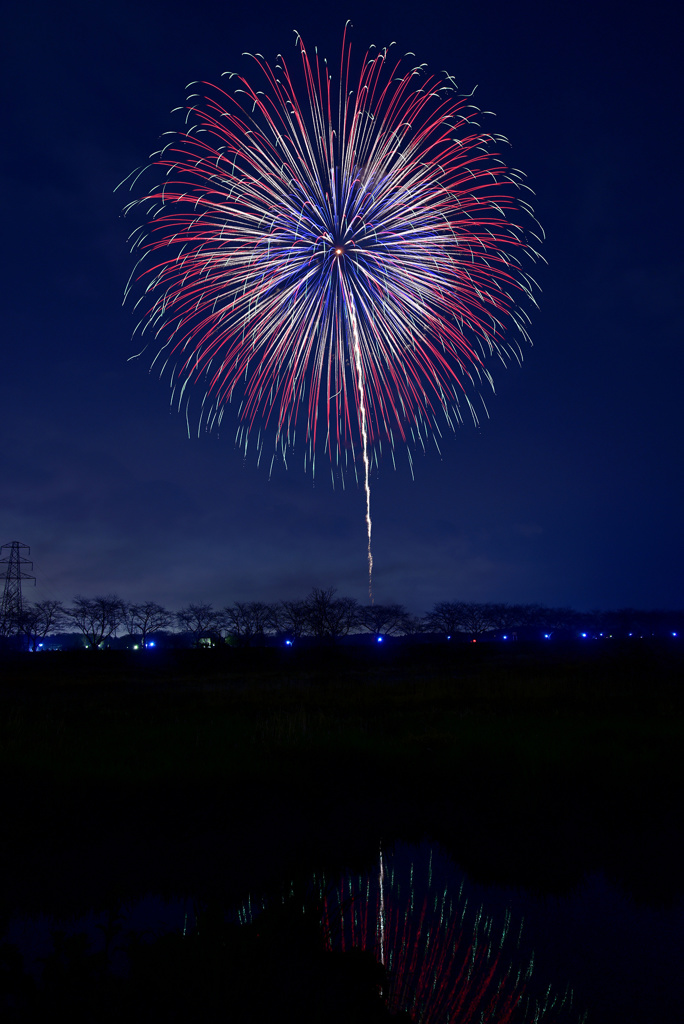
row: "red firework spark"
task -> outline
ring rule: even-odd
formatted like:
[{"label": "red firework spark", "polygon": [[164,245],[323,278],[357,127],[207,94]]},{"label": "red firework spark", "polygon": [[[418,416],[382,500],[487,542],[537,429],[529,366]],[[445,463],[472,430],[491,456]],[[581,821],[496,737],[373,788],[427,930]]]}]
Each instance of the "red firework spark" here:
[{"label": "red firework spark", "polygon": [[298,434],[305,439],[305,460],[313,463],[320,444],[337,466],[354,461],[357,447],[377,458],[383,444],[411,447],[439,435],[440,424],[456,425],[464,402],[476,418],[471,398],[482,383],[490,383],[490,357],[520,358],[520,340],[527,340],[524,300],[532,298],[533,282],[524,268],[535,255],[534,221],[523,197],[523,176],[505,165],[499,154],[503,138],[482,131],[470,97],[459,95],[449,75],[434,76],[383,49],[366,53],[357,82],[352,83],[351,48],[345,31],[337,86],[325,60],[309,56],[298,36],[304,85],[296,85],[282,56],[273,68],[260,55],[253,58],[263,79],[259,88],[237,74],[230,77],[233,93],[204,83],[188,100],[185,128],[151,158],[164,179],[128,207],[144,208],[145,222],[131,237],[141,257],[129,287],[139,294],[142,335],[153,335],[160,347],[154,362],[172,375],[175,399],[182,405],[197,389],[201,395],[200,427],[218,426],[228,402],[238,402],[238,440],[245,445],[256,430],[259,454],[269,429],[283,458]]},{"label": "red firework spark", "polygon": [[562,1022],[580,1024],[586,1019],[574,1011],[571,991],[555,992],[549,987],[537,995],[533,983],[533,957],[521,951],[522,926],[514,930],[509,914],[498,924],[480,908],[469,905],[462,892],[455,894],[439,880],[441,870],[438,857],[430,849],[427,863],[412,862],[402,867],[391,858],[385,863],[381,854],[379,872],[366,875],[347,875],[331,886],[319,881],[323,928],[327,949],[349,950],[355,947],[371,952],[387,969],[386,1001],[391,1012],[406,1011],[417,1024],[556,1024]]}]

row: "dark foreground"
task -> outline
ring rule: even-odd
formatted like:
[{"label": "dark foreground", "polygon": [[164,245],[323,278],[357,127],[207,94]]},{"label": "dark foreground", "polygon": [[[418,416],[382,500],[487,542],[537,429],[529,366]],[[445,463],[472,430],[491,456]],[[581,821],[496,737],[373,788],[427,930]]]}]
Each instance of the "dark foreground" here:
[{"label": "dark foreground", "polygon": [[[374,862],[379,842],[436,840],[473,879],[554,893],[567,891],[588,873],[599,870],[639,900],[670,904],[684,893],[681,826],[684,659],[678,646],[640,641],[630,645],[553,648],[493,645],[321,651],[231,650],[131,656],[120,652],[28,655],[3,663],[0,690],[3,928],[13,915],[53,914],[58,919],[112,908],[150,893],[192,897],[210,922],[183,942],[176,935],[135,949],[131,977],[114,982],[83,949],[52,956],[40,988],[23,974],[12,949],[4,951],[8,1010],[18,1020],[65,1001],[76,1019],[109,1020],[125,1014],[153,1017],[150,1000],[170,1019],[213,1019],[232,999],[234,1021],[271,1019],[271,998],[295,1000],[298,1020],[390,1020],[378,992],[377,964],[366,957],[324,953],[299,919],[297,937],[285,910],[257,937],[225,923],[220,909],[240,904],[245,895],[307,878],[322,865],[331,870]],[[160,976],[176,979],[160,988]]]}]

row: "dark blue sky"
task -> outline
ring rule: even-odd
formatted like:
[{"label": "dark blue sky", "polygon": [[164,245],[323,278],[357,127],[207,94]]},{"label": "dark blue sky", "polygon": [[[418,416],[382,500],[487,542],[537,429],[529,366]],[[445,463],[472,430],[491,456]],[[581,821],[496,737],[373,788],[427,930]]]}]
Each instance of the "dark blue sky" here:
[{"label": "dark blue sky", "polygon": [[133,315],[120,304],[131,265],[117,184],[145,160],[162,132],[178,125],[169,112],[184,101],[186,83],[240,67],[242,51],[294,53],[292,29],[336,60],[345,18],[352,19],[355,50],[393,41],[433,69],[450,71],[464,92],[478,84],[477,103],[497,114],[496,128],[511,140],[511,162],[526,171],[546,238],[547,267],[537,268],[542,295],[524,365],[498,374],[489,419],[444,438],[441,449],[415,458],[415,480],[402,462],[394,473],[389,460],[372,477],[376,601],[397,600],[419,613],[441,599],[505,600],[593,607],[682,607],[682,531],[682,225],[681,30],[675,5],[660,0],[616,18],[614,4],[520,2],[391,4],[386,2],[247,4],[138,0],[107,6],[69,0],[60,5],[27,2],[6,15],[4,50],[4,319],[0,540],[31,544],[39,585],[29,596],[62,598],[114,591],[129,599],[154,599],[175,608],[195,599],[223,603],[304,595],[315,584],[366,600],[364,497],[354,483],[334,492],[323,473],[314,482],[296,461],[272,475],[235,451],[232,431],[188,440],[184,418],[169,410],[169,388],[132,355]]}]

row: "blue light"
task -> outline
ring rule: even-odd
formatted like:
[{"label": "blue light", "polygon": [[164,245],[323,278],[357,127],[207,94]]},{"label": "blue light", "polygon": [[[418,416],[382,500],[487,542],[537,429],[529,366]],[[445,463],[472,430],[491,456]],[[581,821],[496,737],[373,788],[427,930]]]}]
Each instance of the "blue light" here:
[{"label": "blue light", "polygon": [[376,638],[378,643],[382,643],[384,638],[381,636],[379,636]]},{"label": "blue light", "polygon": [[507,635],[503,635],[503,640],[507,640],[508,638],[508,636]]},{"label": "blue light", "polygon": [[287,646],[291,646],[293,645],[293,641],[289,639],[286,639],[285,641],[285,645]]},{"label": "blue light", "polygon": [[[671,635],[674,637],[676,637],[678,636],[677,632],[675,632],[673,631]],[[40,646],[42,646],[41,644]]]},{"label": "blue light", "polygon": [[585,632],[582,632],[581,635],[584,639],[585,638],[589,635]]},{"label": "blue light", "polygon": [[551,634],[549,633],[545,633],[544,636],[545,639],[549,639],[551,636]]},{"label": "blue light", "polygon": [[155,641],[149,641],[146,646],[149,648],[155,646]]}]

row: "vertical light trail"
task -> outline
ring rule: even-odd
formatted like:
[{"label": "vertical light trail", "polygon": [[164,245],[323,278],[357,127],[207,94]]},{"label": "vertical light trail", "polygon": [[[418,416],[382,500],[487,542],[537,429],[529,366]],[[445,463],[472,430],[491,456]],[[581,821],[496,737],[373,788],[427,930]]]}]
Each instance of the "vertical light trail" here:
[{"label": "vertical light trail", "polygon": [[366,499],[366,521],[368,545],[367,549],[368,567],[368,589],[370,602],[374,604],[372,582],[373,561],[371,545],[372,523],[370,511],[370,464],[368,452],[368,435],[366,417],[365,397],[359,337],[354,302],[350,301],[350,315],[352,327],[352,344],[356,371],[360,418],[360,427],[362,444],[364,471],[364,483]]},{"label": "vertical light trail", "polygon": [[379,850],[379,885],[380,907],[378,927],[379,931],[380,959],[381,964],[385,967],[385,913],[384,890],[384,865],[381,842]]}]

